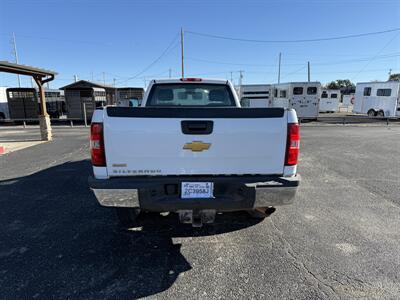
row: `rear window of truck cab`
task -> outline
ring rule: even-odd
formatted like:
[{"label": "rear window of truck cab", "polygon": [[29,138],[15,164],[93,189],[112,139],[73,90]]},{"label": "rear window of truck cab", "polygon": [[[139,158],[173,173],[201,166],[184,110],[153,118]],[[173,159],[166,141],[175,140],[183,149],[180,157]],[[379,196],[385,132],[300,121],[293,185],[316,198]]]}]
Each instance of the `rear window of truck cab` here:
[{"label": "rear window of truck cab", "polygon": [[209,106],[218,107],[236,107],[236,104],[230,88],[225,84],[186,83],[175,83],[171,84],[157,84],[153,85],[146,103],[146,107],[196,106],[205,107]]}]

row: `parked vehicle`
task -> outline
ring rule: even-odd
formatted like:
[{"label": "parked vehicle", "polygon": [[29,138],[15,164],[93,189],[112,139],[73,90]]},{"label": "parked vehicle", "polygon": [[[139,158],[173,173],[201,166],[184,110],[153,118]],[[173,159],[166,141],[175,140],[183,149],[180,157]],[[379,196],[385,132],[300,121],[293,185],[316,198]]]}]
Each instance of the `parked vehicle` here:
[{"label": "parked vehicle", "polygon": [[379,82],[357,83],[354,103],[353,112],[362,114],[366,114],[369,116],[389,117],[400,116],[400,99],[399,92],[400,82],[396,81],[389,81],[385,82]]},{"label": "parked vehicle", "polygon": [[272,103],[271,107],[276,107],[291,108],[295,109],[298,117],[306,119],[315,119],[318,117],[319,109],[319,104],[321,92],[321,86],[320,82],[291,82],[287,83],[276,84],[272,85]]},{"label": "parked vehicle", "polygon": [[7,87],[0,87],[0,120],[9,119],[10,117],[8,104],[6,91],[7,89]]},{"label": "parked vehicle", "polygon": [[[6,95],[8,103],[9,113],[10,118],[15,119],[37,119],[41,112],[40,103],[40,99],[37,88],[6,88]],[[46,105],[46,109],[51,118],[58,118],[66,113],[66,108],[64,95],[63,91],[56,89],[49,89],[45,88]]]},{"label": "parked vehicle", "polygon": [[[47,112],[50,116],[52,118],[59,118],[65,115],[66,115],[67,111],[64,94],[64,91],[57,89],[45,89],[46,107]],[[38,94],[38,89],[36,89],[36,90]],[[39,95],[38,97],[38,102],[39,100]]]},{"label": "parked vehicle", "polygon": [[340,90],[324,89],[322,91],[320,100],[319,105],[319,112],[332,113],[337,112],[339,108],[340,98],[341,98],[341,94]]},{"label": "parked vehicle", "polygon": [[261,107],[270,107],[271,103],[270,95],[271,85],[259,84],[252,84],[248,85],[241,85],[241,105],[245,107],[254,107],[252,108]]},{"label": "parked vehicle", "polygon": [[177,212],[181,222],[200,226],[204,223],[213,222],[217,212],[247,210],[255,217],[264,217],[273,211],[272,207],[293,203],[300,179],[297,169],[300,135],[296,113],[293,109],[275,108],[241,108],[238,98],[231,83],[225,80],[210,80],[193,78],[152,80],[143,99],[142,106],[136,108],[109,106],[94,112],[91,127],[91,154],[94,176],[89,178],[89,184],[101,206],[116,207],[121,224],[128,226],[134,224],[136,216],[142,211],[165,212]]},{"label": "parked vehicle", "polygon": [[65,94],[67,106],[68,116],[70,118],[84,119],[86,113],[86,118],[90,119],[93,113],[96,108],[105,106],[107,101],[106,95],[106,91],[104,88],[94,87],[90,87],[86,88],[82,88],[72,89],[65,88]]},{"label": "parked vehicle", "polygon": [[6,92],[7,94],[8,105],[11,119],[37,119],[40,112],[40,107],[37,92],[34,88],[7,88]]},{"label": "parked vehicle", "polygon": [[353,106],[354,104],[355,95],[354,94],[351,94],[347,95],[343,95],[342,104],[345,106]]}]

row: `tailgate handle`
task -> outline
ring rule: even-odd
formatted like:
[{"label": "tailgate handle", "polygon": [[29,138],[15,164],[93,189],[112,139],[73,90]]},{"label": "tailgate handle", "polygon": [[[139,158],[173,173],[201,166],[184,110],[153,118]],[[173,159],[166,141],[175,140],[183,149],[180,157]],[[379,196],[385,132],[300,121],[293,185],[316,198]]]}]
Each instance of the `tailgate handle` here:
[{"label": "tailgate handle", "polygon": [[181,126],[182,132],[183,134],[200,135],[207,135],[212,133],[213,131],[213,121],[181,121]]}]

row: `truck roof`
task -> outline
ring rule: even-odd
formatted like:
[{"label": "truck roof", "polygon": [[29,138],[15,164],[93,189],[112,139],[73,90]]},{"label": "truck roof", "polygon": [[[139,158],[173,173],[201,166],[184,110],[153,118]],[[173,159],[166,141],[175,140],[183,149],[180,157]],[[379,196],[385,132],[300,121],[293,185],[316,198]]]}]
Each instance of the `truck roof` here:
[{"label": "truck roof", "polygon": [[152,83],[180,83],[184,82],[188,83],[192,83],[219,84],[225,84],[229,81],[225,79],[216,79],[196,78],[172,78],[170,79],[156,79],[152,80]]}]

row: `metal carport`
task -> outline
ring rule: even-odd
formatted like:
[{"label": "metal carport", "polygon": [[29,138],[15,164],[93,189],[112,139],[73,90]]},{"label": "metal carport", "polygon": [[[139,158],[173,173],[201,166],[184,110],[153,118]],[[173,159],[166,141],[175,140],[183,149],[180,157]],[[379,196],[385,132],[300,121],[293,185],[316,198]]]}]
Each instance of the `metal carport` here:
[{"label": "metal carport", "polygon": [[4,72],[22,75],[31,76],[35,81],[37,85],[39,90],[40,102],[41,113],[39,116],[40,129],[41,135],[41,139],[47,141],[52,140],[52,132],[51,127],[50,118],[47,112],[45,98],[45,94],[43,85],[48,82],[53,80],[58,73],[52,71],[29,66],[12,63],[5,61],[0,61],[0,72]]}]

